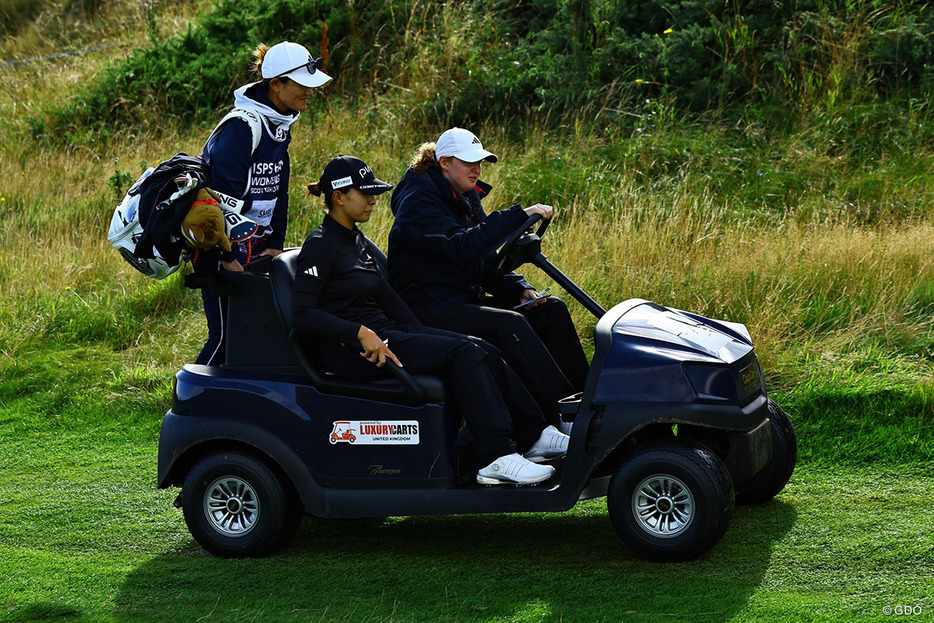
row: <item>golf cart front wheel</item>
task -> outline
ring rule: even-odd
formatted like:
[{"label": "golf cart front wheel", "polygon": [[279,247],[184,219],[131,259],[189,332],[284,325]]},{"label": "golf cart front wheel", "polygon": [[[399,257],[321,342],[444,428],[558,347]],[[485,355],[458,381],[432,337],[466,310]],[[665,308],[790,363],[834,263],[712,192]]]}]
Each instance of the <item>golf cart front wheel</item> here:
[{"label": "golf cart front wheel", "polygon": [[204,549],[219,557],[262,557],[273,553],[291,539],[297,529],[301,516],[295,500],[289,496],[279,477],[262,461],[243,453],[230,452],[209,455],[196,463],[187,476],[182,493],[182,506],[186,523],[192,535]]},{"label": "golf cart front wheel", "polygon": [[680,561],[694,559],[711,549],[722,538],[732,517],[734,506],[734,493],[729,473],[719,458],[709,450],[699,445],[664,443],[644,447],[625,458],[612,477],[607,496],[608,511],[615,530],[628,546],[643,557],[657,561]]}]

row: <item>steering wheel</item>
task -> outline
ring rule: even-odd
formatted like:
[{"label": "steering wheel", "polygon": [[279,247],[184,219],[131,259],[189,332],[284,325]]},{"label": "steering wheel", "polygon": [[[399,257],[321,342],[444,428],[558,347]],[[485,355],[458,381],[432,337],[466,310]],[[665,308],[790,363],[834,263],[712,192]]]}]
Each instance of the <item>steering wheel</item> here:
[{"label": "steering wheel", "polygon": [[[541,214],[535,213],[527,218],[525,222],[510,234],[496,255],[496,267],[495,269],[497,273],[504,273],[507,266],[514,263],[517,249],[524,236],[528,234],[536,237],[536,241],[540,241],[552,219],[543,220]],[[530,232],[532,227],[537,221],[542,221],[534,235]],[[524,262],[519,262],[516,267]]]}]

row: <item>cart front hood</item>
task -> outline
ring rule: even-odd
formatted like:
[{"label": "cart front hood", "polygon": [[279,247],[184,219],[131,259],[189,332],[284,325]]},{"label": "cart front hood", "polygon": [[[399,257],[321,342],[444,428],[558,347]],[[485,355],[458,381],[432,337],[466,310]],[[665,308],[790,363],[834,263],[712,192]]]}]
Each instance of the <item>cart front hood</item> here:
[{"label": "cart front hood", "polygon": [[[702,359],[713,358],[728,365],[746,356],[752,349],[752,343],[747,330],[743,325],[721,321],[715,321],[645,301],[634,305],[617,318],[613,326],[614,342],[620,340],[628,343],[637,342],[645,348],[655,348],[683,353],[683,357],[692,360],[698,357]],[[670,351],[669,356],[678,356]]]},{"label": "cart front hood", "polygon": [[615,402],[722,403],[745,404],[762,391],[763,381],[749,333],[742,324],[713,320],[639,299],[632,299],[614,307],[599,321],[595,331],[595,353],[588,382],[593,402],[604,404]]}]

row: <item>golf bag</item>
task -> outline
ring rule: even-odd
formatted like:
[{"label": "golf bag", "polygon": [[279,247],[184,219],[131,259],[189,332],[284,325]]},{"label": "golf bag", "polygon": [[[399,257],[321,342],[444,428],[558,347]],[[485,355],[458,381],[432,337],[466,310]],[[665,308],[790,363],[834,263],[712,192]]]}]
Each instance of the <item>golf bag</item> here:
[{"label": "golf bag", "polygon": [[[147,169],[131,187],[113,213],[107,238],[128,263],[146,276],[156,279],[163,279],[174,273],[192,254],[192,250],[186,246],[179,227],[200,190],[208,182],[209,170],[206,164],[200,157],[179,153],[156,167]],[[257,228],[256,223],[227,207],[241,203],[213,191],[213,195],[220,200],[220,206],[224,214],[226,234],[230,241],[245,240],[254,234]],[[255,113],[240,109],[233,109],[217,125],[215,131],[231,119],[236,118],[246,121],[251,131],[253,152],[258,147],[262,131],[261,121]]]}]

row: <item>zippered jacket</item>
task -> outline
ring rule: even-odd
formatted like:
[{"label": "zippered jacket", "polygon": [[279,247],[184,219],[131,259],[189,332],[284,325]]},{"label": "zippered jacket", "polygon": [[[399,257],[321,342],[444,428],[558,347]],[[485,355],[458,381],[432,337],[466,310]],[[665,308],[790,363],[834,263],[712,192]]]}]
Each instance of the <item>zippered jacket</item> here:
[{"label": "zippered jacket", "polygon": [[409,305],[415,308],[443,303],[480,303],[486,293],[508,302],[518,303],[523,292],[531,287],[522,276],[512,272],[498,274],[494,271],[496,250],[528,217],[518,205],[486,215],[480,203],[493,187],[479,180],[474,190],[464,194],[458,193],[443,176],[440,169],[432,168],[419,175],[410,167],[392,193],[391,208],[395,218],[389,235],[388,260],[390,283]]},{"label": "zippered jacket", "polygon": [[379,334],[398,325],[418,325],[418,320],[398,295],[391,289],[385,276],[368,250],[367,240],[358,228],[348,229],[327,215],[321,226],[310,234],[303,245],[298,259],[293,294],[292,320],[295,326],[316,337],[355,340],[362,324]]}]

